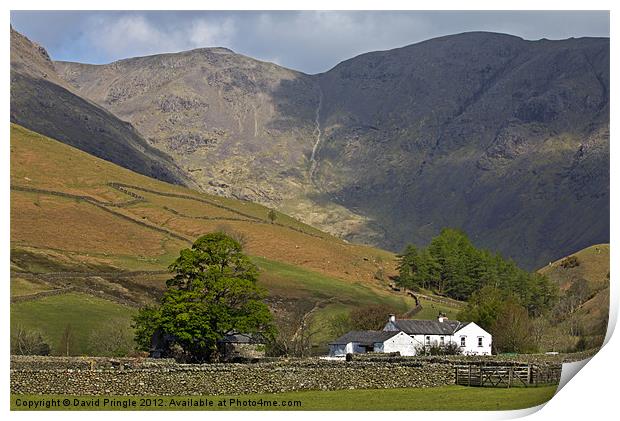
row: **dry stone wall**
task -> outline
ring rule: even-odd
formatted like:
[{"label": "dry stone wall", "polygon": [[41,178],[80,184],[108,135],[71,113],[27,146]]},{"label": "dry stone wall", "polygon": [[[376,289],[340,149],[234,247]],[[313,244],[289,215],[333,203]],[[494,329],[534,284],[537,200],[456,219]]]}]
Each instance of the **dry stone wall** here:
[{"label": "dry stone wall", "polygon": [[402,363],[329,361],[314,359],[266,362],[251,364],[214,364],[194,365],[178,364],[170,360],[136,359],[29,357],[11,357],[11,393],[18,394],[105,395],[217,395],[284,392],[302,390],[328,390],[378,388],[431,387],[454,384],[455,380],[454,370],[450,364],[407,362]]}]

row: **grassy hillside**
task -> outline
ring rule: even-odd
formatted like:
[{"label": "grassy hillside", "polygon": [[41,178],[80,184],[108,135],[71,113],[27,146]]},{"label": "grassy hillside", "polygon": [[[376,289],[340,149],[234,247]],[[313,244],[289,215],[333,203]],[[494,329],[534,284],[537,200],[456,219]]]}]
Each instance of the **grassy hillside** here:
[{"label": "grassy hillside", "polygon": [[[573,305],[563,307],[558,328],[574,336],[573,341],[577,346],[577,341],[581,339],[585,347],[599,347],[605,335],[609,313],[610,293],[610,244],[597,244],[579,251],[566,257],[550,263],[538,271],[558,283],[564,301],[573,294],[575,296]],[[573,292],[578,284],[585,281],[585,286],[577,296]]]},{"label": "grassy hillside", "polygon": [[[410,297],[393,293],[387,286],[389,276],[395,274],[394,254],[381,250],[347,243],[280,213],[272,223],[268,218],[269,209],[260,205],[200,193],[143,176],[16,125],[11,125],[11,238],[12,296],[27,295],[51,289],[77,286],[96,291],[115,301],[140,305],[153,299],[163,288],[168,275],[165,271],[181,249],[189,246],[196,237],[207,232],[222,230],[238,238],[261,270],[260,282],[270,291],[270,301],[276,307],[318,308],[313,314],[320,320],[322,311],[347,311],[359,305],[381,303],[391,306],[398,312],[404,312],[415,305]],[[91,304],[80,306],[86,295],[64,295],[13,304],[12,322],[47,331],[53,344],[61,333],[58,327],[85,311]],[[55,309],[61,308],[63,303],[71,312],[59,311],[47,319],[57,327],[51,328],[41,321],[51,308],[49,302],[58,304]],[[126,318],[133,310],[122,305]]]},{"label": "grassy hillside", "polygon": [[90,295],[75,293],[68,293],[59,295],[46,297],[31,301],[12,303],[11,308],[11,329],[15,330],[19,326],[29,330],[39,331],[55,353],[61,353],[61,337],[69,325],[72,333],[72,338],[69,343],[71,355],[89,355],[94,353],[91,336],[101,329],[115,329],[129,331],[131,319],[136,310],[132,308]]},{"label": "grassy hillside", "polygon": [[431,301],[424,298],[420,298],[420,303],[423,309],[410,318],[417,319],[433,319],[437,318],[438,314],[441,313],[445,314],[449,319],[456,319],[459,312],[462,308],[462,306],[452,305],[448,305],[441,302]]},{"label": "grassy hillside", "polygon": [[610,248],[609,244],[597,244],[589,247],[551,263],[538,271],[547,276],[552,280],[556,281],[562,289],[567,289],[574,282],[579,279],[584,279],[590,283],[593,288],[600,288],[605,282],[609,275],[610,265]]},{"label": "grassy hillside", "polygon": [[[14,249],[25,247],[57,251],[63,254],[82,254],[84,264],[94,263],[127,269],[127,260],[134,256],[133,269],[147,269],[168,264],[180,248],[187,246],[200,234],[218,229],[237,231],[244,237],[245,249],[249,254],[294,265],[352,282],[366,282],[380,289],[384,286],[374,278],[378,270],[382,268],[386,276],[395,273],[393,254],[382,250],[347,243],[281,214],[271,224],[267,217],[269,209],[259,205],[200,193],[145,177],[13,124],[11,130],[11,205],[12,211],[11,242]],[[121,188],[110,186],[109,182],[123,184]],[[131,193],[142,196],[138,200]]]}]

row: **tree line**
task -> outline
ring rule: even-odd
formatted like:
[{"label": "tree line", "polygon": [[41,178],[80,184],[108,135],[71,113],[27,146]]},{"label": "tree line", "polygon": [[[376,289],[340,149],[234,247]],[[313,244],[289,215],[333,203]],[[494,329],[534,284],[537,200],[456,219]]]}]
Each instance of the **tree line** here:
[{"label": "tree line", "polygon": [[515,298],[533,316],[540,315],[553,305],[557,296],[557,287],[541,274],[527,272],[521,269],[511,260],[504,259],[501,255],[482,249],[476,248],[461,230],[446,228],[425,247],[409,245],[399,257],[398,266],[399,273],[397,284],[414,291],[422,289],[429,290],[437,294],[464,301],[468,300],[477,292],[486,287],[491,287]]},{"label": "tree line", "polygon": [[520,268],[511,260],[503,258],[500,254],[477,248],[471,242],[465,233],[459,230],[446,228],[425,247],[409,245],[398,259],[398,285],[415,291],[423,289],[441,295],[468,302],[466,306],[458,315],[460,321],[472,321],[493,334],[494,349],[498,352],[532,352],[538,350],[537,329],[553,312],[559,296],[558,286],[540,273],[530,273]]}]

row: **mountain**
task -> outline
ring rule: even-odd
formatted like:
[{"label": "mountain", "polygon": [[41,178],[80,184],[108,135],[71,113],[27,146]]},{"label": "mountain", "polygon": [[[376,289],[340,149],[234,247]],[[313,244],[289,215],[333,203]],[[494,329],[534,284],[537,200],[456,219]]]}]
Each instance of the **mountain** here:
[{"label": "mountain", "polygon": [[[82,95],[102,105],[117,115],[134,123],[153,145],[171,154],[187,172],[192,174],[204,189],[241,198],[260,200],[266,203],[276,203],[298,184],[303,184],[305,176],[304,166],[311,149],[315,103],[318,99],[318,91],[312,80],[297,72],[236,54],[226,48],[208,48],[173,54],[167,54],[121,60],[108,65],[95,66],[73,63],[55,62],[61,76]],[[283,86],[287,86],[287,93],[278,98],[273,94]],[[281,111],[291,104],[290,115]]]},{"label": "mountain", "polygon": [[477,245],[501,252],[530,270],[591,244],[609,241],[609,38],[528,41],[504,34],[474,32],[437,38],[394,50],[367,53],[343,62],[324,74],[307,75],[217,48],[128,59],[104,65],[55,62],[58,75],[78,93],[132,123],[156,147],[169,154],[203,190],[225,196],[246,199],[273,206],[312,225],[349,240],[400,251],[406,243],[425,244],[445,226],[462,228]]},{"label": "mountain", "polygon": [[54,65],[44,48],[35,44],[11,28],[11,121],[54,138],[106,160],[113,162],[140,173],[177,184],[191,184],[190,178],[181,171],[167,155],[149,145],[132,125],[119,119],[108,111],[74,93],[71,87],[58,76]]},{"label": "mountain", "polygon": [[579,39],[532,42],[501,34],[469,33],[432,40],[388,52],[369,53],[346,61],[319,78],[324,94],[322,111],[323,139],[317,174],[325,195],[374,219],[387,231],[382,245],[397,250],[406,242],[424,243],[443,226],[456,226],[467,232],[477,245],[499,251],[530,269],[590,244],[609,241],[609,39]]}]

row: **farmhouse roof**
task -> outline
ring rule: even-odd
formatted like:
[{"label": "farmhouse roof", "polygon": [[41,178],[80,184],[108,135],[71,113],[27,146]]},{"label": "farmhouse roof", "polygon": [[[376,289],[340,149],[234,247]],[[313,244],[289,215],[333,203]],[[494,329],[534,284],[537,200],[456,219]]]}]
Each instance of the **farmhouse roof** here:
[{"label": "farmhouse roof", "polygon": [[441,322],[437,320],[422,320],[400,319],[390,323],[395,325],[396,328],[410,335],[414,335],[418,334],[425,335],[451,335],[467,325],[459,321],[453,320],[445,320]]},{"label": "farmhouse roof", "polygon": [[338,345],[347,344],[353,342],[371,346],[375,343],[383,342],[391,338],[399,333],[399,331],[351,331],[338,338],[329,344]]},{"label": "farmhouse roof", "polygon": [[253,334],[247,333],[241,333],[234,331],[230,331],[225,334],[225,336],[218,342],[223,343],[251,343],[255,344],[258,343],[265,343],[264,338],[260,335]]}]

